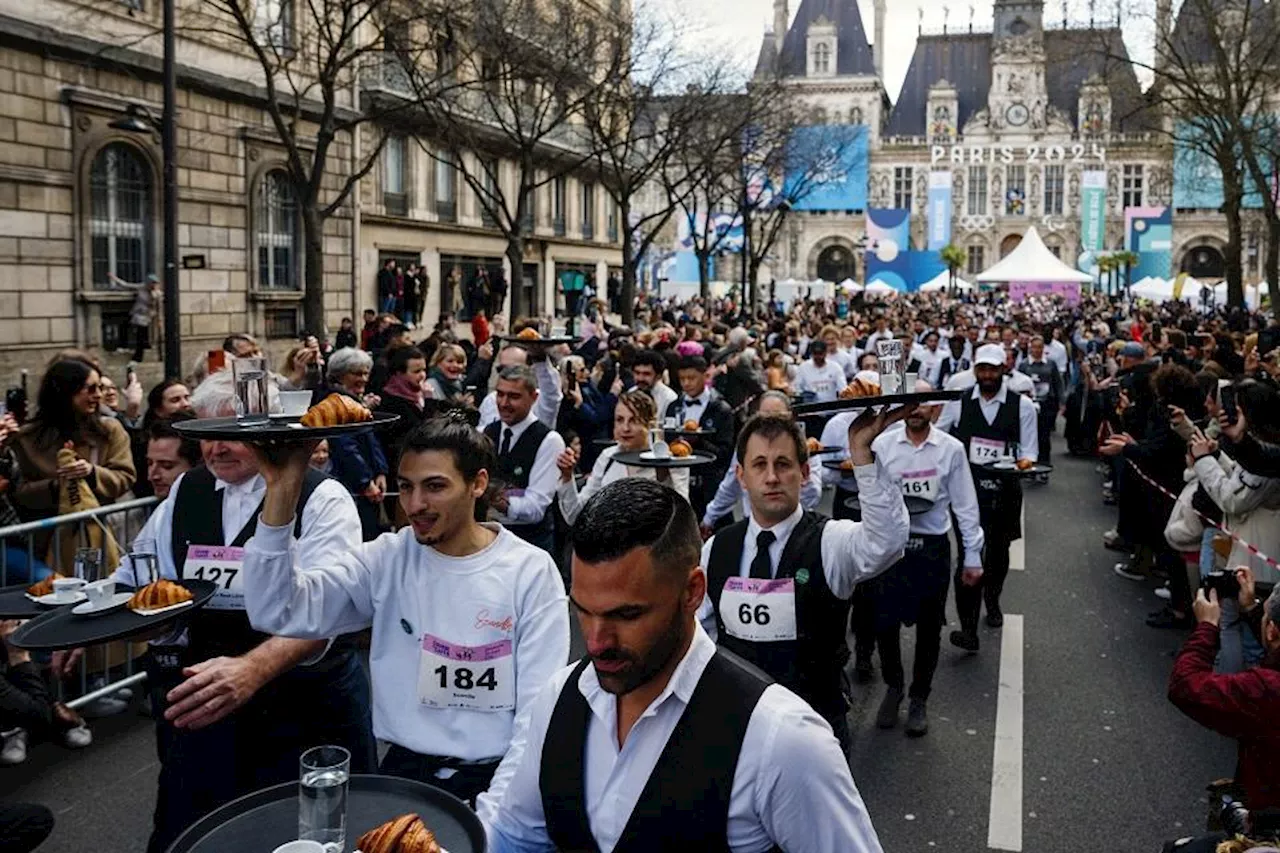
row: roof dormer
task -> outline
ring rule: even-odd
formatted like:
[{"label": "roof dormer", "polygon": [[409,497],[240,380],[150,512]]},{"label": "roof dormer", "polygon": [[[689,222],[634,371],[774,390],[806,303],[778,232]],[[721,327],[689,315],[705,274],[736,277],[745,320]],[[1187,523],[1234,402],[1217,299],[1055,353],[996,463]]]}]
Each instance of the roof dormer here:
[{"label": "roof dormer", "polygon": [[826,77],[835,76],[837,67],[837,27],[823,14],[809,26],[807,32],[807,77]]}]

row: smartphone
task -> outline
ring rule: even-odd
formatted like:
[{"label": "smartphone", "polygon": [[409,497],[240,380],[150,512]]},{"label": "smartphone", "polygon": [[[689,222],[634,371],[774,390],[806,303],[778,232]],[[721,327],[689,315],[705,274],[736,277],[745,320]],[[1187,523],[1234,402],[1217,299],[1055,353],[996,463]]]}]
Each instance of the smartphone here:
[{"label": "smartphone", "polygon": [[1234,426],[1238,419],[1238,409],[1236,399],[1236,388],[1232,385],[1228,385],[1219,389],[1220,404],[1229,426]]},{"label": "smartphone", "polygon": [[126,387],[134,382],[136,372],[136,366],[135,362],[131,361],[127,364],[125,372]]},{"label": "smartphone", "polygon": [[207,362],[208,372],[210,375],[226,367],[226,357],[227,353],[221,349],[211,350],[207,352]]}]

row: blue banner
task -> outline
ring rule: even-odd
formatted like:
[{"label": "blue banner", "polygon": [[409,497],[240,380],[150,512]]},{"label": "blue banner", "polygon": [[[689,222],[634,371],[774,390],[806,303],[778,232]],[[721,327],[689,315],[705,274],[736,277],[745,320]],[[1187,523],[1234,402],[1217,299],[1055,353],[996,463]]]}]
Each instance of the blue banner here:
[{"label": "blue banner", "polygon": [[868,241],[866,267],[867,286],[879,280],[903,292],[910,289],[911,276],[910,249],[910,211],[905,209],[871,209],[867,211],[866,232]]},{"label": "blue banner", "polygon": [[1149,276],[1164,279],[1171,278],[1173,224],[1171,207],[1151,208],[1125,208],[1127,250],[1138,253],[1139,261],[1130,271],[1131,281],[1136,282]]},{"label": "blue banner", "polygon": [[787,176],[783,196],[792,200],[793,210],[818,212],[833,211],[867,210],[868,194],[868,129],[861,125],[823,125],[797,128],[792,133],[788,154]]},{"label": "blue banner", "polygon": [[928,236],[927,249],[931,251],[938,251],[950,243],[952,231],[953,189],[953,173],[949,171],[934,171],[930,173],[929,182],[927,217]]}]

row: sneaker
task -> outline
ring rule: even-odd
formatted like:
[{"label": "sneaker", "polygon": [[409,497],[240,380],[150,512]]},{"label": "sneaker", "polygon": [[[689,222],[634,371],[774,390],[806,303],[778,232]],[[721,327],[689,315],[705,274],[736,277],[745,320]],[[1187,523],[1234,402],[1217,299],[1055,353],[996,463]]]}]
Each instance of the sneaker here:
[{"label": "sneaker", "polygon": [[888,688],[877,713],[876,724],[878,728],[886,730],[896,727],[898,720],[898,715],[903,696],[902,688]]},{"label": "sneaker", "polygon": [[84,723],[63,732],[62,737],[64,745],[68,748],[75,749],[81,749],[87,747],[92,744],[92,734],[90,730]]},{"label": "sneaker", "polygon": [[906,735],[910,737],[921,737],[928,733],[927,702],[923,699],[912,698],[909,703],[908,715],[904,729]]},{"label": "sneaker", "polygon": [[1035,483],[1042,485],[1048,485],[1050,481],[1048,473],[1041,473],[1036,475],[1035,476]]},{"label": "sneaker", "polygon": [[998,603],[987,603],[986,624],[992,628],[1001,628],[1003,625],[1003,615],[1000,607]]},{"label": "sneaker", "polygon": [[1155,596],[1165,601],[1170,601],[1172,596],[1171,591],[1167,582],[1164,586],[1155,590]]},{"label": "sneaker", "polygon": [[1134,581],[1144,581],[1146,576],[1138,572],[1133,571],[1128,563],[1120,562],[1113,565],[1113,570],[1116,575]]},{"label": "sneaker", "polygon": [[1195,619],[1189,614],[1178,616],[1168,607],[1149,616],[1146,621],[1147,626],[1159,629],[1188,629],[1195,626]]},{"label": "sneaker", "polygon": [[950,641],[952,645],[971,653],[976,653],[979,649],[980,645],[976,631],[955,630],[950,633]]},{"label": "sneaker", "polygon": [[870,684],[874,678],[874,666],[870,657],[860,658],[855,661],[854,678],[857,684],[863,685]]},{"label": "sneaker", "polygon": [[4,736],[3,746],[0,750],[0,764],[9,765],[15,765],[25,762],[27,755],[28,733],[21,728]]},{"label": "sneaker", "polygon": [[1111,529],[1104,533],[1102,538],[1104,547],[1111,550],[1126,551],[1130,550],[1128,543],[1121,537],[1117,530]]},{"label": "sneaker", "polygon": [[127,710],[128,703],[108,696],[97,699],[89,703],[80,709],[82,716],[89,719],[94,719],[112,716],[120,714]]}]

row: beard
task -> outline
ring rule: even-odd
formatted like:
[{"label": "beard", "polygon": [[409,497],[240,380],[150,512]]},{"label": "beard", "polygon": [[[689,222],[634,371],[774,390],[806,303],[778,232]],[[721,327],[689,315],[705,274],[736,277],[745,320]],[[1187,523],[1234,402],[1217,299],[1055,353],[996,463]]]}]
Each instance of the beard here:
[{"label": "beard", "polygon": [[607,650],[593,657],[593,661],[623,661],[629,665],[617,673],[606,673],[596,670],[597,679],[602,689],[616,696],[621,696],[631,692],[652,680],[671,660],[685,638],[684,613],[677,607],[669,624],[645,653],[638,655],[621,648]]},{"label": "beard", "polygon": [[994,394],[998,393],[1003,382],[1003,377],[994,381],[988,381],[978,380],[977,384],[980,391],[985,394]]}]

